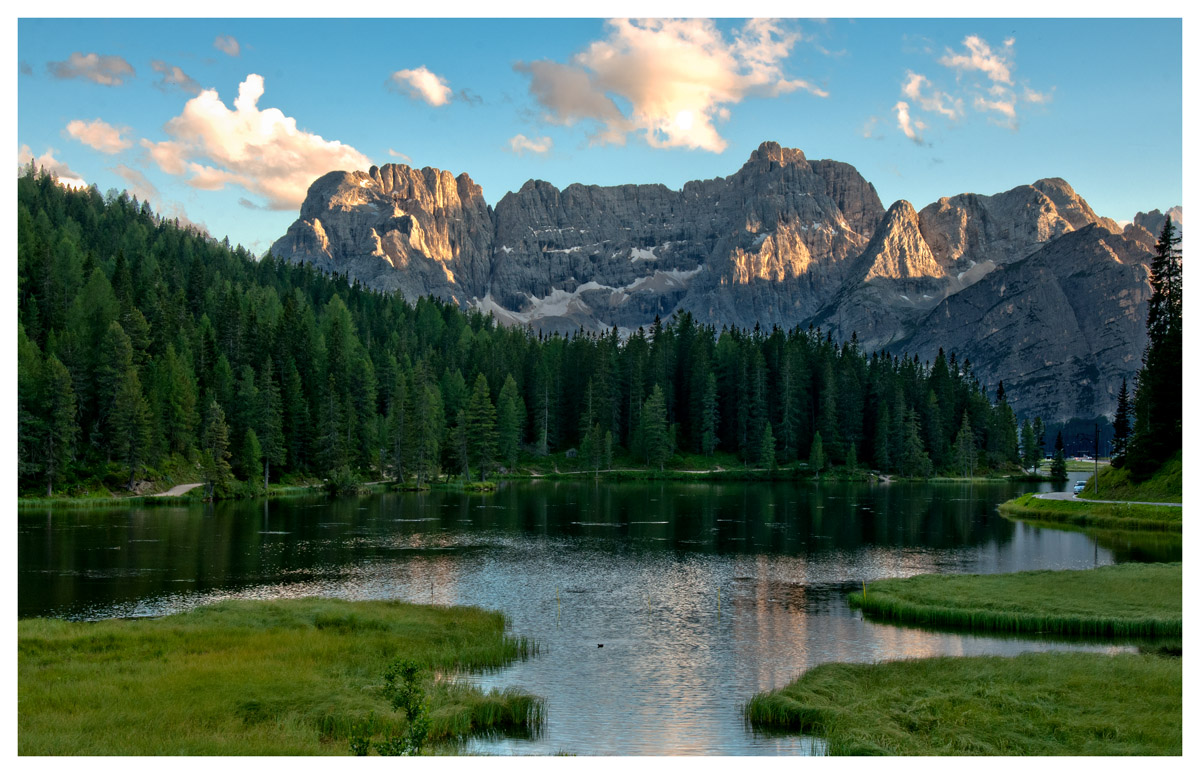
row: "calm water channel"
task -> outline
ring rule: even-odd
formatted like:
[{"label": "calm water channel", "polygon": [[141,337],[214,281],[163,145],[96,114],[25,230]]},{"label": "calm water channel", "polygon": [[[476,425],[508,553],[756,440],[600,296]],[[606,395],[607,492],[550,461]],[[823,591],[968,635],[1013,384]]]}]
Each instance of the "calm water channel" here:
[{"label": "calm water channel", "polygon": [[470,677],[485,687],[518,686],[547,699],[547,726],[537,738],[472,740],[464,751],[496,754],[671,755],[803,754],[821,749],[812,739],[757,734],[745,726],[739,707],[755,692],[782,686],[810,667],[829,661],[873,661],[936,655],[1006,654],[1079,645],[935,632],[869,623],[844,603],[847,592],[875,579],[926,573],[989,573],[1036,569],[1086,568],[1131,560],[1179,560],[1178,545],[1112,545],[1080,533],[1013,524],[996,514],[995,505],[1032,487],[1000,484],[599,484],[581,481],[508,484],[492,495],[433,493],[114,511],[21,512],[19,518],[19,615],[85,619],[163,614],[222,599],[324,596],[475,605],[506,612],[514,632],[537,640],[540,655],[495,673]]}]

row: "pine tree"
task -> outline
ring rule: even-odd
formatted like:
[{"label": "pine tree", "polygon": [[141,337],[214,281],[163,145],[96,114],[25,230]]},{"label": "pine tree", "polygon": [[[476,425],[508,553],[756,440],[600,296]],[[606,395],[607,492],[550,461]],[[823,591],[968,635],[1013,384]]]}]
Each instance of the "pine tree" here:
[{"label": "pine tree", "polygon": [[135,369],[130,367],[126,371],[117,388],[112,409],[109,415],[108,432],[106,436],[110,442],[113,455],[129,469],[129,489],[133,489],[137,474],[146,463],[151,439],[150,410],[142,391],[140,380]]},{"label": "pine tree", "polygon": [[1061,481],[1067,479],[1067,468],[1061,430],[1057,435],[1055,443],[1053,460],[1051,466],[1050,475],[1052,479]]},{"label": "pine tree", "polygon": [[763,429],[759,459],[759,465],[769,470],[774,470],[776,462],[775,438],[772,429],[771,425],[768,421]]},{"label": "pine tree", "polygon": [[216,401],[212,401],[206,414],[201,443],[201,463],[205,486],[206,497],[210,499],[224,489],[232,474],[230,465],[229,432],[224,412]]},{"label": "pine tree", "polygon": [[977,462],[977,450],[974,435],[966,412],[964,412],[958,433],[955,440],[955,454],[956,462],[964,478],[973,478]]},{"label": "pine tree", "polygon": [[707,376],[703,395],[701,417],[701,449],[703,454],[707,456],[712,455],[718,443],[719,412],[717,400],[717,383],[715,374],[710,372]]},{"label": "pine tree", "polygon": [[1180,239],[1176,234],[1171,218],[1167,216],[1151,264],[1151,296],[1148,304],[1147,321],[1148,340],[1134,398],[1135,416],[1133,435],[1126,452],[1127,464],[1135,480],[1144,480],[1182,446],[1182,366],[1183,362],[1182,323],[1183,300]]},{"label": "pine tree", "polygon": [[647,464],[653,467],[658,467],[660,471],[665,469],[665,464],[670,452],[669,430],[667,424],[665,400],[660,385],[654,384],[649,397],[645,400],[641,414],[640,434]]},{"label": "pine tree", "polygon": [[1131,414],[1131,409],[1126,380],[1123,378],[1121,388],[1118,394],[1118,403],[1113,422],[1113,428],[1114,432],[1112,441],[1111,464],[1113,468],[1122,468],[1125,464],[1128,445],[1132,428],[1130,420]]},{"label": "pine tree", "polygon": [[76,422],[76,402],[69,372],[55,356],[51,355],[46,358],[41,372],[40,402],[45,412],[40,435],[40,458],[43,464],[47,496],[52,495],[54,486],[73,457],[78,430]]},{"label": "pine tree", "polygon": [[259,392],[261,403],[259,414],[262,430],[261,449],[262,453],[264,490],[269,488],[271,464],[281,467],[286,464],[287,455],[283,421],[283,410],[281,393],[279,385],[274,378],[274,370],[270,359],[267,359],[260,377],[261,385]]},{"label": "pine tree", "polygon": [[259,471],[264,455],[257,434],[253,428],[248,428],[245,435],[240,456],[243,469],[246,473],[246,479],[252,488],[257,488],[261,482]]},{"label": "pine tree", "polygon": [[[496,461],[496,407],[492,406],[492,397],[487,388],[487,380],[481,372],[475,379],[475,385],[470,395],[466,410],[466,443],[469,457],[474,457],[475,463],[479,468],[479,481],[486,481],[488,471]],[[470,479],[469,472],[466,478]]]},{"label": "pine tree", "polygon": [[1036,452],[1033,467],[1033,472],[1037,474],[1045,455],[1045,426],[1042,418],[1039,416],[1034,418],[1033,425],[1033,435]]},{"label": "pine tree", "polygon": [[810,447],[808,466],[809,470],[815,471],[818,476],[824,468],[826,463],[823,440],[820,431],[815,432]]},{"label": "pine tree", "polygon": [[519,454],[525,416],[524,403],[519,394],[515,380],[508,373],[498,397],[496,410],[497,420],[497,451],[500,460],[510,469],[515,468]]}]

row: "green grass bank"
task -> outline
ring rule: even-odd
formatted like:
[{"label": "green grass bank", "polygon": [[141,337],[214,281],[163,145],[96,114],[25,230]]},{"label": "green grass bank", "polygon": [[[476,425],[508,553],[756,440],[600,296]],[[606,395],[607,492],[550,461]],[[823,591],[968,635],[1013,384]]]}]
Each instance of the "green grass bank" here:
[{"label": "green grass bank", "polygon": [[763,730],[787,730],[824,737],[829,755],[1182,755],[1182,659],[1146,654],[1026,653],[1016,657],[946,657],[873,664],[833,663],[815,667],[781,690],[755,695],[744,709],[751,726]]},{"label": "green grass bank", "polygon": [[1098,478],[1099,492],[1095,492],[1094,482],[1090,481],[1087,489],[1078,496],[1082,499],[1138,501],[1143,502],[1165,502],[1182,503],[1183,487],[1183,473],[1182,454],[1178,454],[1166,463],[1147,480],[1140,482],[1133,481],[1127,468],[1101,468]]},{"label": "green grass bank", "polygon": [[383,672],[394,658],[410,658],[422,665],[433,743],[488,730],[528,735],[541,724],[542,706],[538,698],[512,691],[483,693],[478,688],[448,679],[455,671],[497,668],[531,654],[533,647],[527,640],[507,636],[502,614],[467,607],[443,608],[382,601],[360,602],[313,598],[264,602],[230,601],[158,619],[69,622],[50,618],[18,621],[18,754],[27,755],[348,755],[348,740],[357,727],[383,735],[402,733],[406,720],[392,709],[383,694]]},{"label": "green grass bank", "polygon": [[1182,637],[1182,564],[1149,564],[1131,563],[1086,570],[1036,571],[988,575],[926,575],[877,581],[850,595],[849,603],[871,618],[915,625],[953,627],[980,631],[1108,637]]},{"label": "green grass bank", "polygon": [[1129,503],[1095,503],[1078,501],[1041,499],[1031,493],[1000,504],[997,509],[1001,515],[1009,519],[1117,530],[1154,530],[1182,532],[1183,524],[1183,508],[1169,505],[1144,505]]}]

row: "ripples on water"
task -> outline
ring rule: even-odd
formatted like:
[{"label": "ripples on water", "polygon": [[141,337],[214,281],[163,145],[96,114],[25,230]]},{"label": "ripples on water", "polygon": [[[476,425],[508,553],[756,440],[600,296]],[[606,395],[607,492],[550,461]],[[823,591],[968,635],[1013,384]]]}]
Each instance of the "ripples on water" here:
[{"label": "ripples on water", "polygon": [[[1082,533],[1035,528],[1001,519],[993,506],[1019,492],[1007,485],[854,485],[597,484],[541,482],[506,486],[493,496],[440,493],[385,495],[329,502],[290,501],[112,512],[21,513],[19,521],[19,614],[85,618],[159,615],[229,598],[264,599],[313,596],[473,605],[505,611],[514,632],[537,640],[539,656],[495,672],[469,678],[485,687],[518,686],[546,699],[546,727],[536,739],[475,739],[464,744],[463,752],[511,754],[651,755],[809,754],[822,748],[812,738],[755,733],[745,726],[740,706],[756,692],[782,687],[807,668],[830,661],[864,662],[938,655],[1006,654],[1079,645],[928,631],[866,622],[845,604],[846,593],[878,578],[919,574],[1081,568],[1112,563],[1151,549],[1101,545]],[[1159,559],[1176,559],[1173,546],[1158,547]]]}]

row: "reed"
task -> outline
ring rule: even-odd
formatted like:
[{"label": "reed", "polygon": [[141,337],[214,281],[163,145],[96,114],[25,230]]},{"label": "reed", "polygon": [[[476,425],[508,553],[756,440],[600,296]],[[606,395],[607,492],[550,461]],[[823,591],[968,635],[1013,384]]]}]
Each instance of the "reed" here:
[{"label": "reed", "polygon": [[1030,493],[998,505],[999,514],[1009,519],[1066,524],[1083,527],[1094,527],[1118,530],[1153,530],[1183,532],[1183,508],[1174,506],[1143,505],[1132,503],[1101,503],[1039,499]]},{"label": "reed", "polygon": [[1180,564],[1123,564],[1088,570],[1037,571],[992,575],[925,575],[870,583],[866,593],[855,592],[849,595],[850,606],[861,608],[868,617],[908,624],[1027,634],[1048,634],[1097,637],[1179,637],[1182,633],[1182,569]]},{"label": "reed", "polygon": [[[500,667],[535,651],[530,641],[506,635],[503,615],[474,608],[445,608],[392,602],[304,599],[264,602],[226,602],[159,619],[71,622],[47,618],[18,621],[18,753],[40,755],[271,755],[347,754],[350,733],[363,726],[393,735],[403,724],[384,697],[382,675],[387,664],[399,657],[414,659],[433,676]],[[467,683],[444,679],[427,688],[433,720],[431,741],[485,731],[534,733],[543,720],[540,699],[514,691],[485,693]]]},{"label": "reed", "polygon": [[754,729],[790,731],[824,737],[828,755],[1180,755],[1182,751],[1182,660],[1151,655],[1062,652],[1025,654],[1015,657],[943,657],[873,664],[830,663],[813,668],[783,689],[756,695],[744,706],[744,714]]}]

